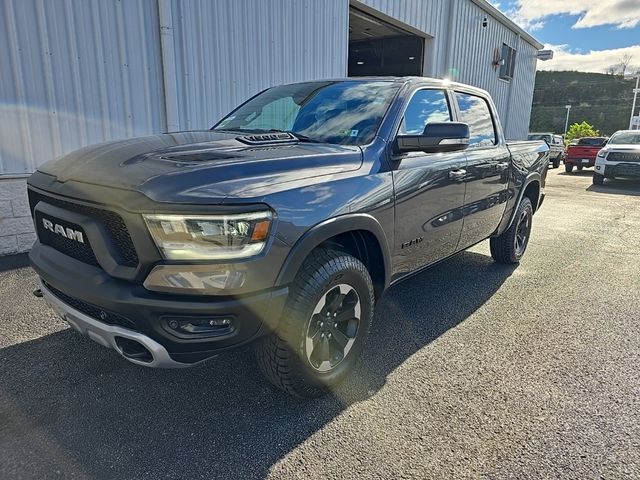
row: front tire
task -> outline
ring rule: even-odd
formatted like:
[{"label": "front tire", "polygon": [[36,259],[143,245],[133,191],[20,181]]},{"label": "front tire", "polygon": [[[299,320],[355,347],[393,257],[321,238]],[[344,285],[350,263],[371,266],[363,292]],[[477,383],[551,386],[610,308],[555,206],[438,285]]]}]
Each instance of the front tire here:
[{"label": "front tire", "polygon": [[328,393],[333,386],[344,379],[352,370],[364,347],[372,323],[374,304],[374,292],[371,278],[364,264],[349,254],[334,250],[318,249],[313,251],[300,269],[291,287],[289,297],[279,324],[273,332],[259,341],[256,346],[256,355],[260,369],[271,383],[290,394],[301,397],[317,397]]},{"label": "front tire", "polygon": [[524,197],[521,201],[512,224],[509,228],[499,236],[490,238],[490,248],[492,257],[496,262],[504,264],[515,264],[519,263],[527,248],[532,225],[533,211],[532,203],[528,197]]},{"label": "front tire", "polygon": [[600,175],[596,173],[594,173],[592,179],[593,186],[594,185],[603,185],[605,179],[603,175]]}]

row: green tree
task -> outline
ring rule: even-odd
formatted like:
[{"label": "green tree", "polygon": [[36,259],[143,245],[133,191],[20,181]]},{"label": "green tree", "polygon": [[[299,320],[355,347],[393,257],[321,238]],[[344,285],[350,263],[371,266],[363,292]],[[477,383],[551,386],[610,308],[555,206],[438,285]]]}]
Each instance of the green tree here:
[{"label": "green tree", "polygon": [[599,132],[594,126],[584,121],[580,123],[575,123],[570,126],[565,137],[565,141],[568,145],[572,140],[584,137],[598,136]]}]

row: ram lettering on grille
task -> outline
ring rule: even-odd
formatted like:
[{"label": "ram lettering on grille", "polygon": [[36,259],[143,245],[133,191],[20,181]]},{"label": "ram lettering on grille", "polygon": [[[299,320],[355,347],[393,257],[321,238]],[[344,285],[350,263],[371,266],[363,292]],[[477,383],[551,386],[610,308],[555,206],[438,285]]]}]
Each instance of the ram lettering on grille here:
[{"label": "ram lettering on grille", "polygon": [[62,236],[68,239],[84,243],[83,235],[81,231],[74,230],[70,228],[66,227],[66,228],[58,224],[54,224],[54,223],[47,219],[43,218],[42,220],[44,228],[54,233]]}]

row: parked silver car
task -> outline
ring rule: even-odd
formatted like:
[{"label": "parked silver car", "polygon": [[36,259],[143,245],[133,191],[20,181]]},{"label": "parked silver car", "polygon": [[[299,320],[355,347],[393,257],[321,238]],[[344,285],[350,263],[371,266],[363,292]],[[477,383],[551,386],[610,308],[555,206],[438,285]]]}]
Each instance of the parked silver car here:
[{"label": "parked silver car", "polygon": [[539,133],[533,132],[528,134],[528,140],[543,140],[548,144],[550,149],[549,154],[550,162],[553,166],[553,168],[558,168],[565,155],[565,148],[563,136],[547,132]]}]

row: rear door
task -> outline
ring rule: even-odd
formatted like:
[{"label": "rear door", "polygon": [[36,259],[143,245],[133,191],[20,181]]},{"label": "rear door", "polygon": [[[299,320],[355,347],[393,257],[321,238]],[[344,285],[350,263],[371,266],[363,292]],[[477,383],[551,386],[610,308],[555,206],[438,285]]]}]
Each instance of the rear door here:
[{"label": "rear door", "polygon": [[466,153],[467,158],[466,175],[466,187],[463,211],[464,220],[458,250],[463,249],[488,237],[497,229],[505,212],[508,189],[509,169],[511,162],[511,155],[500,132],[499,123],[493,114],[494,110],[485,97],[457,90],[454,95],[456,102],[458,120],[468,124],[470,129],[470,143]]},{"label": "rear door", "polygon": [[[396,278],[454,253],[457,246],[462,227],[462,216],[461,209],[464,199],[464,171],[467,156],[462,152],[432,154],[413,152],[395,156],[393,160],[393,175],[396,200],[395,205],[396,225],[394,259],[394,277]],[[453,116],[450,96],[445,90],[421,88],[412,93],[403,115],[397,134],[421,134],[428,123],[452,121]]]}]

